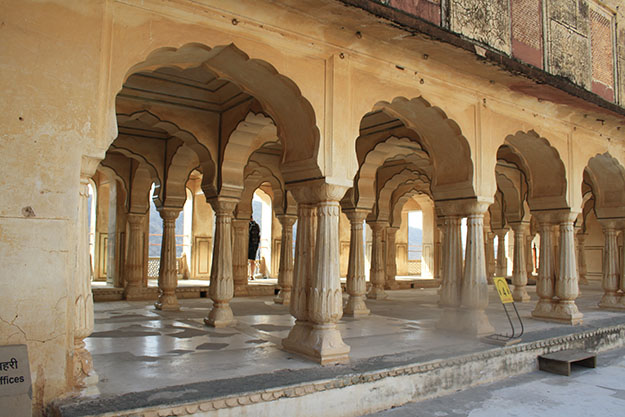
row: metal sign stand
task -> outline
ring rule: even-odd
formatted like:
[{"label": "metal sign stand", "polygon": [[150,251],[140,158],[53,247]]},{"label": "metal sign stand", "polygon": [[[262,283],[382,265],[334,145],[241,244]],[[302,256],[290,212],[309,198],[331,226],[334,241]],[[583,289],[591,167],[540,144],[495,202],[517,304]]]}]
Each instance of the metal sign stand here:
[{"label": "metal sign stand", "polygon": [[[499,277],[494,278],[495,286],[499,295],[511,329],[511,334],[494,334],[487,336],[482,339],[486,343],[499,345],[502,346],[506,346],[519,343],[524,332],[524,326],[513,299],[505,278]],[[520,330],[516,328],[510,313],[507,308],[506,304],[512,304],[516,317],[520,326]]]}]

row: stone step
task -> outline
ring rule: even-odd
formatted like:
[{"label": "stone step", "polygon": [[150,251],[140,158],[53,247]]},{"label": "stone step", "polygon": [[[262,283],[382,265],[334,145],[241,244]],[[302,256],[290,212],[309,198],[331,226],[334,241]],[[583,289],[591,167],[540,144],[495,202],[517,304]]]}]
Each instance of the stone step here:
[{"label": "stone step", "polygon": [[571,372],[571,366],[574,364],[590,368],[596,368],[597,353],[580,350],[563,350],[561,351],[555,352],[538,356],[539,369],[545,371],[566,376],[570,376]]}]

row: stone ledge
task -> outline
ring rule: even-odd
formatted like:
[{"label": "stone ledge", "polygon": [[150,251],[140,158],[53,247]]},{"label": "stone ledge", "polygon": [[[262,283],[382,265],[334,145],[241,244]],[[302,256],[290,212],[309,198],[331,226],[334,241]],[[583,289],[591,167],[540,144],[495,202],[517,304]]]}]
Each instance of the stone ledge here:
[{"label": "stone ledge", "polygon": [[[418,401],[535,370],[537,366],[537,356],[567,349],[602,351],[625,346],[625,318],[596,321],[595,326],[566,327],[557,332],[566,334],[545,338],[546,331],[528,333],[526,343],[464,354],[451,358],[432,358],[432,354],[410,355],[389,355],[361,361],[352,364],[328,368],[319,367],[297,370],[283,370],[245,377],[196,383],[116,396],[60,402],[53,406],[55,416],[109,415],[126,416],[189,415],[196,413],[213,416],[213,411],[228,408],[247,407],[239,413],[279,414],[286,407],[298,407],[302,410],[308,409],[304,404],[331,404],[324,415],[353,415],[352,407],[363,402],[371,406],[360,410],[364,414],[400,405],[410,401]],[[338,404],[325,397],[335,389],[347,389],[351,392],[342,396],[344,404]]]}]

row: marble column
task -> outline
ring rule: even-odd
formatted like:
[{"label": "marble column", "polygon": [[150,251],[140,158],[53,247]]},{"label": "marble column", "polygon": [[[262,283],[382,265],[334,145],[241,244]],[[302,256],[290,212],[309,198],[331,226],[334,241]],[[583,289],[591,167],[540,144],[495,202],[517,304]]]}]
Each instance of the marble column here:
[{"label": "marble column", "polygon": [[614,222],[604,221],[602,223],[605,242],[603,265],[603,278],[602,285],[604,293],[599,303],[599,308],[619,308],[619,297],[617,293],[619,286],[619,266],[618,247],[616,226]]},{"label": "marble column", "polygon": [[386,248],[385,253],[386,262],[385,273],[386,276],[384,289],[394,290],[399,288],[399,284],[396,281],[397,270],[396,253],[396,234],[399,228],[395,227],[388,227],[385,232],[386,239],[385,244]]},{"label": "marble column", "polygon": [[443,222],[442,245],[442,281],[441,285],[439,306],[443,309],[441,317],[437,325],[438,328],[450,330],[459,330],[458,313],[459,306],[460,308],[462,279],[463,274],[462,263],[461,218],[456,215],[444,216]]},{"label": "marble column", "polygon": [[496,231],[497,239],[497,259],[495,275],[499,277],[507,277],[507,261],[506,252],[505,237],[507,233],[507,229],[500,229]]},{"label": "marble column", "polygon": [[366,297],[370,299],[381,300],[388,297],[384,290],[385,276],[386,275],[385,270],[386,263],[384,257],[385,248],[384,241],[384,235],[385,231],[388,226],[388,223],[379,221],[375,221],[371,222],[368,222],[372,230],[372,248],[370,274],[371,287]]},{"label": "marble column", "polygon": [[434,264],[434,275],[433,273],[435,279],[441,279],[442,275],[442,269],[443,265],[442,260],[442,238],[443,220],[442,216],[437,216],[436,224],[434,231],[435,241]]},{"label": "marble column", "polygon": [[278,284],[280,288],[279,292],[274,299],[275,303],[280,304],[289,305],[291,301],[291,292],[293,284],[293,226],[298,217],[295,216],[283,214],[277,216],[282,228]]},{"label": "marble column", "polygon": [[518,302],[527,302],[531,299],[527,291],[527,276],[525,255],[526,253],[526,245],[525,232],[527,228],[527,223],[519,222],[517,223],[513,223],[512,226],[514,233],[514,249],[513,264],[512,283],[514,287],[512,293],[514,300]]},{"label": "marble column", "polygon": [[550,318],[554,310],[555,280],[554,262],[553,231],[552,223],[550,218],[545,216],[538,218],[539,224],[540,245],[539,262],[540,266],[536,284],[536,291],[539,299],[535,308],[532,313],[532,316],[538,318]]},{"label": "marble column", "polygon": [[467,230],[464,274],[461,289],[461,307],[462,331],[475,336],[481,336],[492,334],[494,330],[485,312],[488,302],[488,284],[486,278],[486,265],[484,253],[483,228],[483,221],[484,213],[489,205],[485,203],[475,203],[470,209],[467,218]]},{"label": "marble column", "polygon": [[489,284],[493,284],[494,264],[494,244],[493,240],[494,234],[490,232],[485,231],[484,235],[485,239],[485,249],[486,265],[487,281]]},{"label": "marble column", "polygon": [[585,251],[585,242],[587,235],[581,231],[576,234],[577,240],[577,255],[578,263],[579,283],[582,285],[588,285],[588,281],[586,277],[587,269]]},{"label": "marble column", "polygon": [[76,262],[75,273],[72,286],[74,302],[73,349],[72,353],[73,375],[73,383],[76,388],[83,389],[97,383],[98,378],[93,369],[92,356],[86,348],[84,340],[93,332],[94,324],[94,314],[93,299],[91,287],[91,269],[89,247],[88,200],[89,194],[89,179],[95,172],[100,159],[83,157],[80,177],[76,237]]},{"label": "marble column", "polygon": [[236,324],[231,308],[229,304],[234,294],[234,286],[232,268],[232,225],[233,211],[237,203],[237,200],[218,197],[210,201],[216,216],[215,232],[213,248],[213,256],[211,270],[209,292],[210,297],[213,302],[212,308],[208,315],[204,320],[205,324],[218,328],[232,326]]},{"label": "marble column", "polygon": [[364,256],[363,227],[363,222],[367,214],[366,210],[352,209],[354,210],[344,210],[344,212],[350,220],[351,227],[350,236],[350,246],[346,288],[349,295],[347,303],[344,308],[344,315],[355,317],[369,316],[370,312],[365,303],[366,283]]},{"label": "marble column", "polygon": [[129,228],[127,252],[126,263],[124,269],[126,275],[125,280],[124,299],[129,301],[145,299],[146,296],[143,284],[144,258],[144,220],[147,216],[143,214],[129,213],[127,217]]},{"label": "marble column", "polygon": [[282,340],[283,347],[287,350],[307,354],[301,351],[301,346],[305,344],[310,331],[311,324],[308,319],[307,291],[312,279],[315,251],[317,220],[316,205],[298,199],[297,233],[294,266],[293,284],[290,307],[290,312],[296,320],[294,326],[290,331],[288,337]]},{"label": "marble column", "polygon": [[554,311],[556,319],[565,323],[574,325],[582,323],[583,314],[579,312],[577,305],[575,303],[579,290],[577,266],[575,251],[574,227],[573,223],[576,217],[575,213],[567,213],[561,217],[560,222],[559,263],[559,267],[555,284],[555,294],[558,299]]},{"label": "marble column", "polygon": [[159,291],[159,295],[155,307],[160,310],[169,311],[178,311],[180,308],[175,292],[177,285],[177,267],[176,252],[175,229],[175,222],[180,212],[180,208],[174,208],[162,207],[158,209],[163,222],[163,231],[161,247],[159,273],[158,281]]},{"label": "marble column", "polygon": [[559,255],[560,251],[559,247],[560,241],[560,228],[558,224],[553,225],[553,239],[554,265],[554,274],[557,276],[559,269],[560,259]]},{"label": "marble column", "polygon": [[234,296],[243,296],[248,294],[248,250],[249,228],[249,215],[244,218],[232,219],[233,246],[232,250],[233,264],[232,268],[234,287]]},{"label": "marble column", "polygon": [[525,237],[526,240],[525,245],[525,254],[526,266],[527,278],[529,279],[533,278],[533,274],[534,266],[532,251],[532,242],[534,238],[530,231]]},{"label": "marble column", "polygon": [[309,319],[312,325],[311,331],[308,340],[312,342],[309,346],[313,358],[324,364],[349,362],[350,347],[344,343],[336,324],[343,314],[342,305],[342,291],[340,283],[339,251],[339,218],[340,208],[337,195],[337,200],[323,201],[318,204],[317,211],[317,232],[315,250],[315,262],[308,294],[308,307]]}]

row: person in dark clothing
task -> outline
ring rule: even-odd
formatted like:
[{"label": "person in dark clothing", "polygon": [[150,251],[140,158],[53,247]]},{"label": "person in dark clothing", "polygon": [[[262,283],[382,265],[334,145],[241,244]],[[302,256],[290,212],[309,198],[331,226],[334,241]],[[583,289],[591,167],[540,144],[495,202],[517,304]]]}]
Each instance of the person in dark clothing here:
[{"label": "person in dark clothing", "polygon": [[256,223],[252,217],[250,217],[249,228],[248,251],[248,259],[249,265],[248,270],[250,279],[254,279],[255,263],[256,255],[258,250],[260,239],[260,226]]}]

